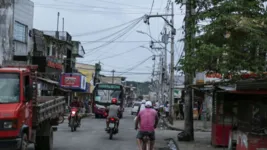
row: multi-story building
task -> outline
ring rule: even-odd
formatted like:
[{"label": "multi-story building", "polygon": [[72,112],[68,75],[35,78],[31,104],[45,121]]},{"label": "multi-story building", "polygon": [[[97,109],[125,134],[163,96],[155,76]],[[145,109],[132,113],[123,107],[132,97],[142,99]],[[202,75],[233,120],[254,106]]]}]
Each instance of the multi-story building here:
[{"label": "multi-story building", "polygon": [[0,63],[2,63],[4,59],[5,60],[9,60],[26,61],[28,60],[28,54],[32,49],[32,44],[31,31],[33,27],[33,25],[34,3],[30,0],[4,0],[6,1],[1,1],[0,10],[1,14],[0,15],[0,30],[2,31],[0,37],[0,51]]}]

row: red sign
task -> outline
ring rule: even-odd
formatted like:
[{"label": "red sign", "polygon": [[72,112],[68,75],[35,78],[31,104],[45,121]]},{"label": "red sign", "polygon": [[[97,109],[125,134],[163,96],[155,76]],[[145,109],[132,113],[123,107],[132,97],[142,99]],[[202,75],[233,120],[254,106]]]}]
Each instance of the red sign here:
[{"label": "red sign", "polygon": [[71,75],[73,76],[67,75],[62,75],[61,78],[61,86],[66,87],[72,87],[76,88],[77,86],[77,88],[81,86],[81,76],[79,75]]},{"label": "red sign", "polygon": [[51,61],[47,61],[47,66],[53,68],[62,70],[63,67],[62,64],[56,63]]}]

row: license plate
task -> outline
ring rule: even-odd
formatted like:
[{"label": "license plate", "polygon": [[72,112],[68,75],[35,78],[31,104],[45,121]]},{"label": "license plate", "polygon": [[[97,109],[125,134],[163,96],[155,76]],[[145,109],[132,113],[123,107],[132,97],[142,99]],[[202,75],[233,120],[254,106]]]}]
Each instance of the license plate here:
[{"label": "license plate", "polygon": [[115,126],[115,124],[114,123],[110,123],[109,126],[109,128],[114,128]]}]

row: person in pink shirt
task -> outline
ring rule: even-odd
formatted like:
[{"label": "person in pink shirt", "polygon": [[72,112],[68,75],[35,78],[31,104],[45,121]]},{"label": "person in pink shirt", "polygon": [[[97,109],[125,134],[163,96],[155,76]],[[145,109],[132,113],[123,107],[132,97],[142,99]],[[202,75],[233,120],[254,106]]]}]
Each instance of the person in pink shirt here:
[{"label": "person in pink shirt", "polygon": [[151,141],[151,150],[153,150],[154,145],[155,141],[155,128],[156,128],[159,121],[157,113],[157,111],[152,108],[152,104],[151,101],[147,101],[145,104],[145,109],[139,112],[139,113],[136,120],[135,127],[136,131],[138,128],[138,123],[140,126],[140,128],[137,135],[137,142],[139,149],[140,150],[142,150],[142,140],[145,135],[148,135]]}]

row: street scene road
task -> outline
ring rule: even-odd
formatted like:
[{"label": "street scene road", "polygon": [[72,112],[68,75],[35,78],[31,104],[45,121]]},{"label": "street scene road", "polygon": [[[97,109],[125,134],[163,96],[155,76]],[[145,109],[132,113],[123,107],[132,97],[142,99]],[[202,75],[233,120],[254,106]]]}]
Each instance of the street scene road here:
[{"label": "street scene road", "polygon": [[[84,118],[82,121],[82,126],[76,132],[72,132],[68,126],[67,120],[65,120],[63,124],[59,125],[58,131],[54,132],[54,150],[137,150],[137,147],[135,139],[137,131],[134,130],[134,123],[133,121],[134,117],[130,115],[130,113],[127,109],[124,113],[124,118],[120,120],[119,134],[114,135],[113,139],[109,141],[109,135],[104,131],[105,125],[105,119],[95,119],[94,117]],[[30,146],[29,150],[34,150],[33,146]]]}]

